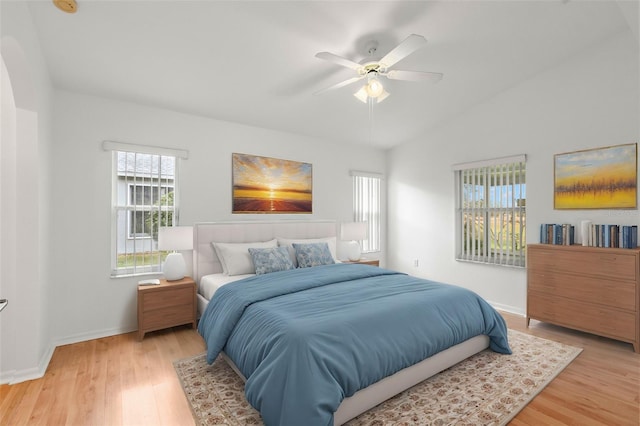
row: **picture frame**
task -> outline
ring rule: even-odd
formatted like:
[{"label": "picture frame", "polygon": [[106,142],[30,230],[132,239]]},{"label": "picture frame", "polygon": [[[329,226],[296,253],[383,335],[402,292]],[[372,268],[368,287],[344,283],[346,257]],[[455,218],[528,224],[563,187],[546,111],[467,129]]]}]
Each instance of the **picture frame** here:
[{"label": "picture frame", "polygon": [[232,214],[311,214],[313,209],[312,188],[312,165],[308,163],[240,153],[232,153]]},{"label": "picture frame", "polygon": [[632,209],[637,208],[637,143],[626,144],[590,149],[558,154],[554,155],[554,209]]}]

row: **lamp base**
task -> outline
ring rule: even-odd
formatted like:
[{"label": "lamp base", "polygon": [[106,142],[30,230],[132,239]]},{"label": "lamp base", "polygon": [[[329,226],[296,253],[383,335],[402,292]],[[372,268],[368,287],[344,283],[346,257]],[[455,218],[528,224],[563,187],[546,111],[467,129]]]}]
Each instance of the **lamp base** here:
[{"label": "lamp base", "polygon": [[166,280],[171,281],[179,280],[185,277],[186,270],[186,266],[183,255],[177,252],[173,252],[168,254],[163,265],[162,271],[164,276]]},{"label": "lamp base", "polygon": [[346,253],[349,260],[352,261],[356,261],[360,260],[361,256],[361,251],[360,244],[356,241],[349,241],[345,246]]}]

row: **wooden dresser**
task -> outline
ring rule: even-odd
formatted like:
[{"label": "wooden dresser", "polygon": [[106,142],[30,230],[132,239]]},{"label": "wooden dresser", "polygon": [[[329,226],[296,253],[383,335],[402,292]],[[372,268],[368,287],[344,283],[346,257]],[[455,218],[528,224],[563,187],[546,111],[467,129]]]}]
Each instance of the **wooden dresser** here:
[{"label": "wooden dresser", "polygon": [[632,343],[635,351],[640,353],[640,249],[625,249],[537,244],[527,245],[527,327],[531,318],[538,320],[627,342]]},{"label": "wooden dresser", "polygon": [[147,332],[153,331],[185,324],[191,324],[194,329],[196,325],[196,315],[197,305],[195,281],[188,276],[180,280],[170,281],[161,278],[159,285],[138,286],[137,296],[138,306],[138,336],[141,341]]}]

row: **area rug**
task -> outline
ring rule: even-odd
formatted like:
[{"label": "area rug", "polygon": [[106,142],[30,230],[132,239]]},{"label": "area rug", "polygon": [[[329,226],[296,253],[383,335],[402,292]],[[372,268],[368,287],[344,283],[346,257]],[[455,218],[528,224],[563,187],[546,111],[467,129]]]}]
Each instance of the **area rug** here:
[{"label": "area rug", "polygon": [[[509,341],[513,355],[502,355],[487,349],[424,381],[366,412],[348,422],[348,426],[383,425],[505,425],[523,408],[580,353],[581,349],[515,331],[509,329]],[[175,361],[174,365],[197,423],[201,425],[263,425],[259,413],[249,405],[244,396],[244,383],[220,356],[211,366],[206,363],[205,353],[190,358]]]}]

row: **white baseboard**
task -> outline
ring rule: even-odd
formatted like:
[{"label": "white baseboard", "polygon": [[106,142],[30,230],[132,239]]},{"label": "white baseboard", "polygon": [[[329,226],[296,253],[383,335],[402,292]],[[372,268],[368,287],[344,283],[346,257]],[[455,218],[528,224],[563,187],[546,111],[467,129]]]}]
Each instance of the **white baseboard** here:
[{"label": "white baseboard", "polygon": [[44,352],[39,361],[38,366],[21,370],[14,370],[3,372],[0,376],[0,384],[14,384],[43,377],[49,364],[55,349],[55,345],[50,344],[46,351]]},{"label": "white baseboard", "polygon": [[61,338],[54,339],[54,344],[56,347],[71,344],[92,340],[116,335],[129,333],[137,330],[137,326],[132,327],[101,330],[84,333],[81,333]]},{"label": "white baseboard", "polygon": [[38,366],[21,370],[13,370],[4,372],[0,372],[0,384],[14,384],[30,380],[42,378],[46,372],[56,347],[116,335],[128,333],[137,330],[137,326],[120,329],[112,329],[96,331],[88,333],[82,333],[62,338],[54,339],[49,346],[40,359]]},{"label": "white baseboard", "polygon": [[513,314],[522,316],[526,316],[526,312],[521,308],[516,307],[493,302],[492,301],[488,301],[491,306],[498,310],[504,311]]}]

